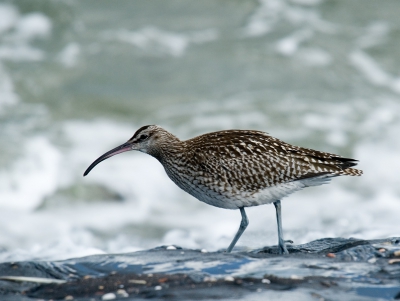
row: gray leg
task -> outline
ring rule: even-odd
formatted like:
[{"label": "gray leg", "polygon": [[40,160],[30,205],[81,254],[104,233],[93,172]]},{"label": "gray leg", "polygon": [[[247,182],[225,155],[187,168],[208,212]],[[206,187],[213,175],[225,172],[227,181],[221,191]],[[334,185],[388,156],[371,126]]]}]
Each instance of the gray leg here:
[{"label": "gray leg", "polygon": [[289,253],[285,245],[285,242],[283,238],[282,224],[281,217],[281,204],[280,200],[273,202],[276,210],[277,223],[278,227],[279,250],[280,249],[280,254],[289,254]]},{"label": "gray leg", "polygon": [[244,207],[242,207],[241,206],[240,211],[242,218],[239,229],[238,230],[234,238],[228,248],[227,251],[229,253],[231,252],[236,243],[239,239],[247,227],[249,223],[248,219],[245,212]]}]

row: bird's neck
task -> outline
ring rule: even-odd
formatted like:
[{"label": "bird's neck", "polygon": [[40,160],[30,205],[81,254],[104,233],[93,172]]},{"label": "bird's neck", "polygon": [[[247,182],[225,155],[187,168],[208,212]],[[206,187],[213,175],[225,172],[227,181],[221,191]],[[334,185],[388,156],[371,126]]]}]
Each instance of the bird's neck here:
[{"label": "bird's neck", "polygon": [[148,150],[148,154],[152,156],[158,160],[161,164],[165,165],[169,161],[173,160],[180,156],[184,152],[185,148],[185,142],[176,137],[171,134],[168,138],[161,143],[155,148],[152,148]]}]

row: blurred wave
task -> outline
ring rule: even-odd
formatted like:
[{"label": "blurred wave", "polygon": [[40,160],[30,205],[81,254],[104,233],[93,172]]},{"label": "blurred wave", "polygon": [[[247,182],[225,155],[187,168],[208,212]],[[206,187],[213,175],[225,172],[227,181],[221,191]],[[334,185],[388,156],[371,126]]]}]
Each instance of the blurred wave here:
[{"label": "blurred wave", "polygon": [[[334,2],[325,0],[292,0],[228,1],[221,3],[213,1],[120,1],[116,4],[105,1],[26,1],[0,3],[0,137],[2,144],[0,155],[0,261],[41,258],[59,259],[96,253],[132,251],[171,243],[185,247],[214,249],[225,248],[238,227],[240,216],[238,212],[214,208],[199,202],[178,189],[167,177],[161,165],[152,158],[141,153],[127,153],[103,162],[86,178],[82,178],[83,171],[99,155],[127,140],[139,126],[157,123],[184,139],[210,131],[234,128],[263,130],[290,143],[357,158],[365,174],[360,179],[346,178],[336,179],[328,186],[306,189],[283,201],[285,237],[298,243],[329,236],[379,238],[399,235],[400,189],[398,184],[400,115],[400,86],[398,40],[400,3],[396,0],[386,1],[385,6],[373,1]],[[274,209],[270,206],[247,209],[251,224],[238,245],[254,248],[276,243]]]}]

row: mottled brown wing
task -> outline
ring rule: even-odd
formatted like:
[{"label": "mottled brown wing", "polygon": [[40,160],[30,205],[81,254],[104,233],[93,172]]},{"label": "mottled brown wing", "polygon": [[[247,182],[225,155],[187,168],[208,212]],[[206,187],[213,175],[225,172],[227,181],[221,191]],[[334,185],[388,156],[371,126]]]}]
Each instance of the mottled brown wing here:
[{"label": "mottled brown wing", "polygon": [[215,180],[224,182],[243,191],[254,191],[281,183],[328,174],[347,174],[343,171],[356,164],[354,159],[342,158],[336,155],[294,146],[272,137],[263,132],[251,131],[237,131],[233,130],[211,133],[194,138],[192,142],[195,150],[193,158],[207,175]]}]

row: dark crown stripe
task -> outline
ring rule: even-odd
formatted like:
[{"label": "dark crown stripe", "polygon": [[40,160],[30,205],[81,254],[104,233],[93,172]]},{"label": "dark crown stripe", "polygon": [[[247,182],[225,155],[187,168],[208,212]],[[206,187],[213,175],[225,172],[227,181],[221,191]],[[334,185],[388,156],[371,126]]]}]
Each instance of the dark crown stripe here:
[{"label": "dark crown stripe", "polygon": [[138,136],[138,134],[150,127],[153,125],[145,125],[147,126],[143,126],[137,130],[134,134],[129,140],[132,140]]}]

